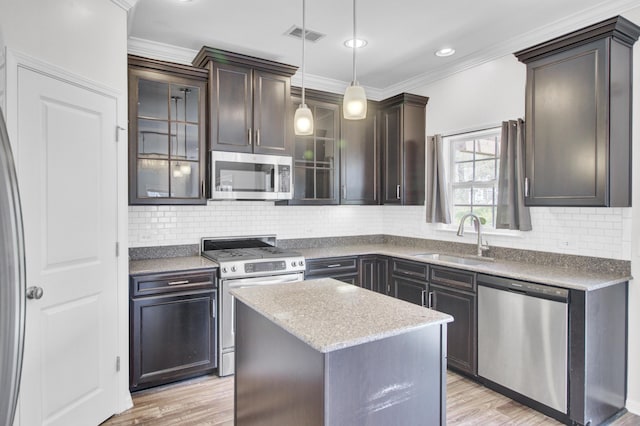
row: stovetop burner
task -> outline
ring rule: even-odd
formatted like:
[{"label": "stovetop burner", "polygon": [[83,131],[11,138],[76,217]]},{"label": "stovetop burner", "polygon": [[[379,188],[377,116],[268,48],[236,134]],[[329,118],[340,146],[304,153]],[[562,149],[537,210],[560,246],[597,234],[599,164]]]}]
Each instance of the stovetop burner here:
[{"label": "stovetop burner", "polygon": [[304,272],[305,268],[304,257],[299,253],[275,247],[275,236],[268,236],[264,237],[226,238],[202,238],[201,243],[201,255],[218,263],[220,278],[234,278]]}]

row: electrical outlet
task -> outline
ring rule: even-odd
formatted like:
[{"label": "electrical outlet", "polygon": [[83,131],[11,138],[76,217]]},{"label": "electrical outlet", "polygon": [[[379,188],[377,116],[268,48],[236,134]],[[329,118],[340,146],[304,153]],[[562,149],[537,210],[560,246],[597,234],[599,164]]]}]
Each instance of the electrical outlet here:
[{"label": "electrical outlet", "polygon": [[558,243],[558,247],[561,248],[565,248],[565,249],[573,247],[572,246],[572,244],[568,241],[559,241]]},{"label": "electrical outlet", "polygon": [[139,240],[142,241],[150,241],[153,239],[153,235],[150,233],[141,233],[139,236]]}]

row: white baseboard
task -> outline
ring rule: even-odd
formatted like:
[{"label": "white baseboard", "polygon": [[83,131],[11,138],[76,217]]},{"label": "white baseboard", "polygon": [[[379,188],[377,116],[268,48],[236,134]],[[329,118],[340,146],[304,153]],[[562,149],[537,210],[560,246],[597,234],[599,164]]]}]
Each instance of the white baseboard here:
[{"label": "white baseboard", "polygon": [[626,407],[628,411],[636,415],[640,415],[640,401],[627,399],[626,403]]}]

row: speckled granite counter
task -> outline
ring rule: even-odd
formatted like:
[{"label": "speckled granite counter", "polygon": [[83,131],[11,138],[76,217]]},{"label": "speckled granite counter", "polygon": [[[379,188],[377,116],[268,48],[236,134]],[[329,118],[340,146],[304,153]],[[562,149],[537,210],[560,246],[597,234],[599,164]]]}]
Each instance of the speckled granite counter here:
[{"label": "speckled granite counter", "polygon": [[183,257],[164,258],[154,259],[138,260],[130,261],[129,266],[129,273],[133,275],[137,274],[156,273],[190,270],[194,269],[213,268],[218,267],[217,263],[211,261],[201,256],[185,256]]},{"label": "speckled granite counter", "polygon": [[327,278],[294,283],[233,289],[231,293],[244,303],[320,352],[324,353],[404,333],[412,329],[446,323],[454,320],[451,316],[432,310]]},{"label": "speckled granite counter", "polygon": [[[531,281],[566,288],[587,291],[595,290],[630,280],[631,275],[617,272],[595,272],[577,268],[567,268],[558,266],[527,263],[502,260],[489,261],[474,265],[469,265],[453,262],[415,257],[415,254],[433,251],[420,248],[386,244],[365,244],[363,245],[356,245],[320,248],[296,249],[307,259],[374,254],[408,259],[415,261],[467,270],[510,278]],[[460,255],[455,253],[449,253],[453,255]]]}]

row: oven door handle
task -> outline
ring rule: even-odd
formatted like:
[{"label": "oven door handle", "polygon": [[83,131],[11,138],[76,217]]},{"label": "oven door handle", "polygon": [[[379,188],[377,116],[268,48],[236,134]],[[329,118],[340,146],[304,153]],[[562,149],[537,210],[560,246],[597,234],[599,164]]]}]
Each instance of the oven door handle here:
[{"label": "oven door handle", "polygon": [[237,288],[254,286],[275,284],[292,282],[303,281],[303,273],[297,273],[295,274],[291,274],[267,277],[255,277],[247,278],[231,279],[225,280],[228,284],[230,288]]}]

